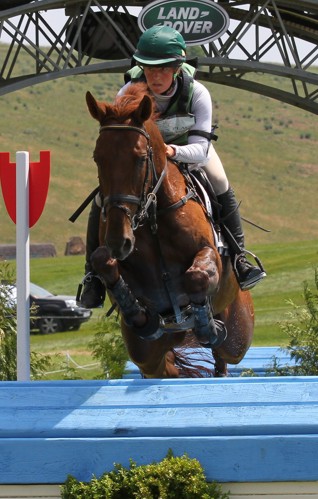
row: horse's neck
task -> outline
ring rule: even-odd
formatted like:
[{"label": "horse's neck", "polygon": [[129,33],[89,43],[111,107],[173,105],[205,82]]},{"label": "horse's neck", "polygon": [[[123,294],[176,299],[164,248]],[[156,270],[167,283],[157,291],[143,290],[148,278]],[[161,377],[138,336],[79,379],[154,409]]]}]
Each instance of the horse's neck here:
[{"label": "horse's neck", "polygon": [[166,172],[162,185],[158,193],[158,198],[159,204],[158,208],[160,208],[160,205],[167,206],[165,205],[174,203],[178,201],[185,195],[186,185],[185,179],[176,163],[168,159],[165,166]]},{"label": "horse's neck", "polygon": [[154,166],[158,180],[165,169],[166,173],[161,186],[158,192],[158,200],[166,205],[166,198],[172,203],[184,195],[185,189],[185,179],[178,166],[175,162],[166,157],[165,148],[166,147],[162,138],[161,134],[154,121],[150,120],[147,124],[146,129],[152,139]]}]

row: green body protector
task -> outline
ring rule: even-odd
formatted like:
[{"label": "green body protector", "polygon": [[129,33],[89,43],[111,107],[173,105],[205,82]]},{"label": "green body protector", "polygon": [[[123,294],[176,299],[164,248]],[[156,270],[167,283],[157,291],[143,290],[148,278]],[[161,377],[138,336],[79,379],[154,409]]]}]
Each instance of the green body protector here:
[{"label": "green body protector", "polygon": [[[173,143],[179,145],[186,145],[188,142],[188,132],[195,122],[195,118],[190,112],[193,93],[193,78],[197,69],[186,63],[182,63],[180,72],[177,77],[178,83],[178,88],[171,100],[168,108],[156,122],[166,144]],[[129,81],[133,83],[142,82],[146,82],[143,70],[138,66],[133,66],[125,75],[125,84]]]}]

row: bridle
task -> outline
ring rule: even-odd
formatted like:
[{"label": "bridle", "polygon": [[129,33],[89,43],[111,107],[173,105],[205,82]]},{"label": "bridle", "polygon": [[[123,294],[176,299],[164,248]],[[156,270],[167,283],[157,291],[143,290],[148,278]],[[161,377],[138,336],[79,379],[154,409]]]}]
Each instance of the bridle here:
[{"label": "bridle", "polygon": [[[131,225],[133,231],[137,229],[140,224],[148,217],[148,213],[152,205],[155,212],[157,203],[157,197],[156,195],[162,183],[167,171],[167,160],[163,170],[158,178],[153,159],[153,152],[150,143],[150,136],[144,128],[130,125],[119,124],[117,125],[105,125],[100,127],[99,133],[116,130],[117,131],[134,131],[144,136],[147,140],[147,157],[146,155],[147,169],[141,195],[139,196],[118,193],[111,196],[105,196],[102,201],[102,211],[105,220],[106,218],[106,207],[108,211],[113,208],[117,208],[123,211],[130,221]],[[122,203],[130,203],[138,206],[137,211],[133,216],[130,209]],[[153,180],[148,191],[147,190],[147,185],[150,178]]]}]

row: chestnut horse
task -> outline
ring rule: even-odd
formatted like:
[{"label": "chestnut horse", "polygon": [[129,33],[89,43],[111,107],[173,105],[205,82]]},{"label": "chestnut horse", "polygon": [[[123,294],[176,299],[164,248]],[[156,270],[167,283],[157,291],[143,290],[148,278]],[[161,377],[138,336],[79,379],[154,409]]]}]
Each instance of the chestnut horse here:
[{"label": "chestnut horse", "polygon": [[199,200],[195,188],[188,183],[178,164],[166,158],[164,142],[155,121],[154,104],[143,83],[130,86],[124,95],[117,98],[113,104],[96,101],[89,91],[85,96],[91,116],[101,124],[93,157],[97,165],[103,207],[103,239],[100,246],[92,255],[93,267],[104,283],[111,301],[117,303],[121,316],[121,332],[130,357],[146,378],[178,377],[180,372],[175,362],[176,347],[182,344],[189,333],[196,338],[201,345],[212,349],[215,365],[214,376],[223,376],[227,375],[227,363],[236,364],[242,360],[252,341],[254,322],[253,303],[249,292],[240,290],[233,272],[230,258],[220,256],[216,247],[214,234],[204,206]]}]

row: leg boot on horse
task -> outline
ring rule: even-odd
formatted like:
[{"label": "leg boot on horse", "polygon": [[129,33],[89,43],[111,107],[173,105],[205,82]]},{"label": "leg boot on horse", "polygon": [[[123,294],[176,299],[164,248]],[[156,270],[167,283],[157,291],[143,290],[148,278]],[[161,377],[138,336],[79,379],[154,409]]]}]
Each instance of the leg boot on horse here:
[{"label": "leg boot on horse", "polygon": [[189,296],[194,317],[194,330],[197,338],[201,345],[215,348],[221,345],[225,340],[227,336],[227,331],[223,322],[214,318],[211,305],[213,298],[218,290],[218,285],[220,278],[221,265],[220,259],[211,248],[207,247],[201,250],[196,256],[191,267],[186,272],[184,280],[185,289]]},{"label": "leg boot on horse", "polygon": [[106,287],[111,298],[118,306],[126,325],[132,328],[136,335],[145,340],[155,340],[163,335],[158,314],[150,314],[146,308],[137,300],[120,274],[116,259],[110,257],[108,250],[105,246],[99,246],[93,253],[91,257],[93,271],[102,279],[104,290]]}]

